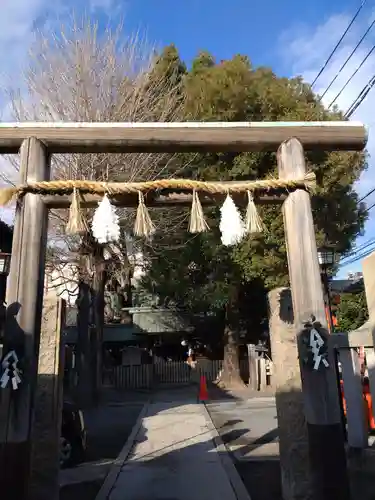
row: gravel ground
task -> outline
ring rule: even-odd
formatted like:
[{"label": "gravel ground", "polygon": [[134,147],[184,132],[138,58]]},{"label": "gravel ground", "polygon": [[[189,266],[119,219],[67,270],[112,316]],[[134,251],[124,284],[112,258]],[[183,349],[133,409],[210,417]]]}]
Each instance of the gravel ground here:
[{"label": "gravel ground", "polygon": [[90,412],[85,415],[85,423],[87,427],[87,440],[86,461],[90,462],[108,459],[114,459],[117,457],[125,443],[135,423],[143,405],[137,402],[133,403],[127,403],[122,404],[115,403],[100,407]]},{"label": "gravel ground", "polygon": [[[84,417],[87,434],[87,448],[85,456],[85,463],[75,468],[79,477],[79,468],[90,468],[90,463],[95,463],[114,460],[120,453],[135,423],[144,403],[148,398],[148,393],[113,393],[105,394],[105,398],[98,407],[84,412]],[[69,484],[60,488],[60,500],[94,500],[104,480],[95,478],[91,481],[74,484]],[[76,471],[68,470],[62,471],[62,475],[72,474]],[[94,464],[93,469],[98,467]]]}]

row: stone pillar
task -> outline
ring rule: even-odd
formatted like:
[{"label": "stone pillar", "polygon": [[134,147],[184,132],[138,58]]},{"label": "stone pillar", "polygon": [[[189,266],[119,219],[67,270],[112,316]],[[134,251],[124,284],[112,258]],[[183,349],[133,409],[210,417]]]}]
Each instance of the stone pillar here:
[{"label": "stone pillar", "polygon": [[294,326],[292,301],[290,289],[286,288],[278,288],[268,293],[269,311],[270,341],[271,345],[272,359],[274,363],[274,374],[273,378],[275,388],[279,435],[280,459],[283,500],[307,500],[312,498],[309,474],[309,453],[308,438],[304,407],[296,334]]},{"label": "stone pillar", "polygon": [[35,402],[34,417],[31,429],[31,467],[30,488],[27,500],[38,500],[42,499],[59,500],[59,471],[60,467],[59,459],[63,388],[64,358],[64,348],[61,337],[61,330],[64,322],[65,302],[52,294],[44,299],[38,366],[38,377],[35,396]]}]

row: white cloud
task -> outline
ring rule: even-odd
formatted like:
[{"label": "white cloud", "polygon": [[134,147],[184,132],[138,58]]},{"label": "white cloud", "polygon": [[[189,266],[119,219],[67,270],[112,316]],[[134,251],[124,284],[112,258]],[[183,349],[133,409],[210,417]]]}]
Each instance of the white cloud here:
[{"label": "white cloud", "polygon": [[[0,18],[0,43],[1,47],[0,56],[0,83],[2,91],[11,77],[21,79],[21,69],[27,56],[27,50],[32,40],[35,23],[37,19],[41,16],[48,6],[47,0],[2,0],[2,15]],[[11,224],[13,217],[13,209],[0,208],[0,218],[6,222]],[[1,118],[5,120],[8,116],[8,107],[3,95],[0,101],[0,108],[2,109]],[[4,158],[0,158],[0,166],[1,172],[9,171],[9,167]]]},{"label": "white cloud", "polygon": [[[352,15],[342,13],[331,17],[319,26],[312,27],[307,25],[302,25],[290,30],[282,36],[282,56],[294,75],[302,75],[306,81],[312,82],[315,78],[350,22]],[[321,96],[338,72],[341,66],[360,40],[372,20],[367,16],[364,21],[356,23],[351,29],[346,36],[327,67],[314,85],[314,90]],[[368,128],[369,132],[368,149],[370,157],[368,170],[362,174],[361,178],[357,185],[358,192],[362,196],[375,186],[375,119],[373,111],[375,107],[375,90],[373,90],[353,115],[352,119],[362,121]],[[324,97],[323,101],[327,106],[331,103],[348,79],[361,63],[375,42],[375,28],[366,38]],[[375,72],[375,52],[365,63],[339,97],[336,102],[340,109],[346,111],[353,102]],[[372,210],[365,228],[365,236],[358,238],[357,246],[375,235],[375,210]],[[340,275],[346,275],[349,270],[360,270],[361,263],[357,263],[341,268]],[[368,206],[375,202],[375,193],[366,199]]]},{"label": "white cloud", "polygon": [[[60,24],[73,13],[80,13],[85,11],[94,12],[98,15],[109,15],[112,8],[116,6],[116,0],[56,0],[52,2],[46,0],[1,0],[0,33],[0,120],[5,121],[11,121],[11,116],[9,102],[6,95],[5,89],[12,87],[22,87],[22,69],[26,65],[29,49],[33,40],[36,27],[44,26],[44,32],[53,34],[56,24]],[[2,173],[8,178],[13,178],[13,169],[5,159],[0,156],[0,174]],[[12,224],[14,210],[0,207],[0,219]],[[3,183],[0,175],[0,185]]]},{"label": "white cloud", "polygon": [[90,7],[91,11],[101,10],[106,12],[110,12],[114,6],[115,0],[90,0]]}]

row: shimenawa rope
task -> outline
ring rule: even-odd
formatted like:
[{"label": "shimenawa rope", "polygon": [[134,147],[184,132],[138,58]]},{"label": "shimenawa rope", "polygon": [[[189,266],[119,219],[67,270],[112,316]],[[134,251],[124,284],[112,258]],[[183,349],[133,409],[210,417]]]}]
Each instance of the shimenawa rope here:
[{"label": "shimenawa rope", "polygon": [[[32,182],[19,186],[0,189],[0,206],[8,203],[15,197],[21,197],[28,193],[44,195],[50,194],[55,196],[72,193],[72,198],[68,223],[66,229],[67,234],[83,234],[87,229],[87,224],[80,207],[80,195],[86,193],[103,195],[107,202],[109,213],[111,208],[110,197],[122,194],[137,194],[139,201],[134,229],[134,235],[150,238],[156,229],[151,219],[144,201],[144,193],[154,190],[170,189],[193,191],[193,197],[189,229],[190,233],[201,233],[210,229],[205,220],[203,210],[199,199],[198,192],[203,192],[211,194],[228,194],[222,209],[230,207],[221,214],[226,221],[226,231],[229,235],[225,240],[230,245],[240,241],[247,234],[260,233],[263,229],[263,224],[258,214],[253,195],[254,191],[259,190],[268,191],[281,189],[290,190],[301,188],[311,191],[315,186],[315,173],[307,173],[303,179],[272,179],[238,182],[211,182],[183,179],[165,179],[141,182],[121,183],[112,182],[108,183],[83,180],[65,180]],[[242,221],[241,217],[230,195],[236,193],[247,193],[248,197],[248,203],[245,224],[241,223],[241,234],[232,234],[234,230],[232,216],[235,212]],[[102,242],[109,237],[104,227],[105,237],[101,235],[98,241]],[[100,202],[94,215],[94,219],[102,204]],[[104,226],[110,222],[99,218]]]},{"label": "shimenawa rope", "polygon": [[244,193],[248,191],[286,189],[291,189],[302,188],[308,190],[313,190],[316,184],[315,174],[311,172],[300,179],[272,179],[238,182],[211,182],[183,179],[163,179],[150,181],[122,183],[118,182],[98,182],[83,180],[65,180],[30,182],[24,185],[13,187],[9,187],[0,189],[0,206],[5,205],[11,201],[15,196],[21,196],[27,193],[48,194],[70,194],[75,189],[82,193],[105,194],[111,196],[122,194],[136,194],[155,190],[172,189],[195,191],[203,192],[211,194],[223,194]]}]

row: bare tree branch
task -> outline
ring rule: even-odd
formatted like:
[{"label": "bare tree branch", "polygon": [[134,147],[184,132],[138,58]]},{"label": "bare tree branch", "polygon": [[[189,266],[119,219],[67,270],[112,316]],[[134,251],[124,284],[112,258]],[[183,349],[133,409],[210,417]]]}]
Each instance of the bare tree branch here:
[{"label": "bare tree branch", "polygon": [[[24,86],[20,88],[10,88],[8,92],[14,119],[18,121],[86,121],[120,122],[171,121],[181,120],[183,115],[184,95],[182,85],[171,80],[167,75],[155,73],[155,49],[137,34],[126,36],[121,22],[115,30],[106,29],[103,35],[99,33],[98,24],[86,19],[79,23],[74,17],[67,26],[63,26],[51,37],[50,33],[39,32],[36,40],[30,50],[28,66],[24,70]],[[52,178],[57,179],[79,179],[111,181],[151,180],[156,178],[176,176],[181,164],[175,155],[141,153],[137,154],[88,154],[54,155],[52,159]],[[51,211],[49,231],[55,248],[60,249],[49,263],[57,266],[59,262],[70,260],[77,248],[76,242],[64,234],[68,210]],[[16,182],[19,166],[18,157],[9,158],[14,171],[2,173],[0,177],[8,182]],[[121,211],[122,223],[126,232],[130,231],[135,217],[134,210],[125,209]],[[176,225],[179,221],[172,217],[158,219],[159,231],[168,231],[168,227]],[[92,212],[86,211],[89,219]]]}]

